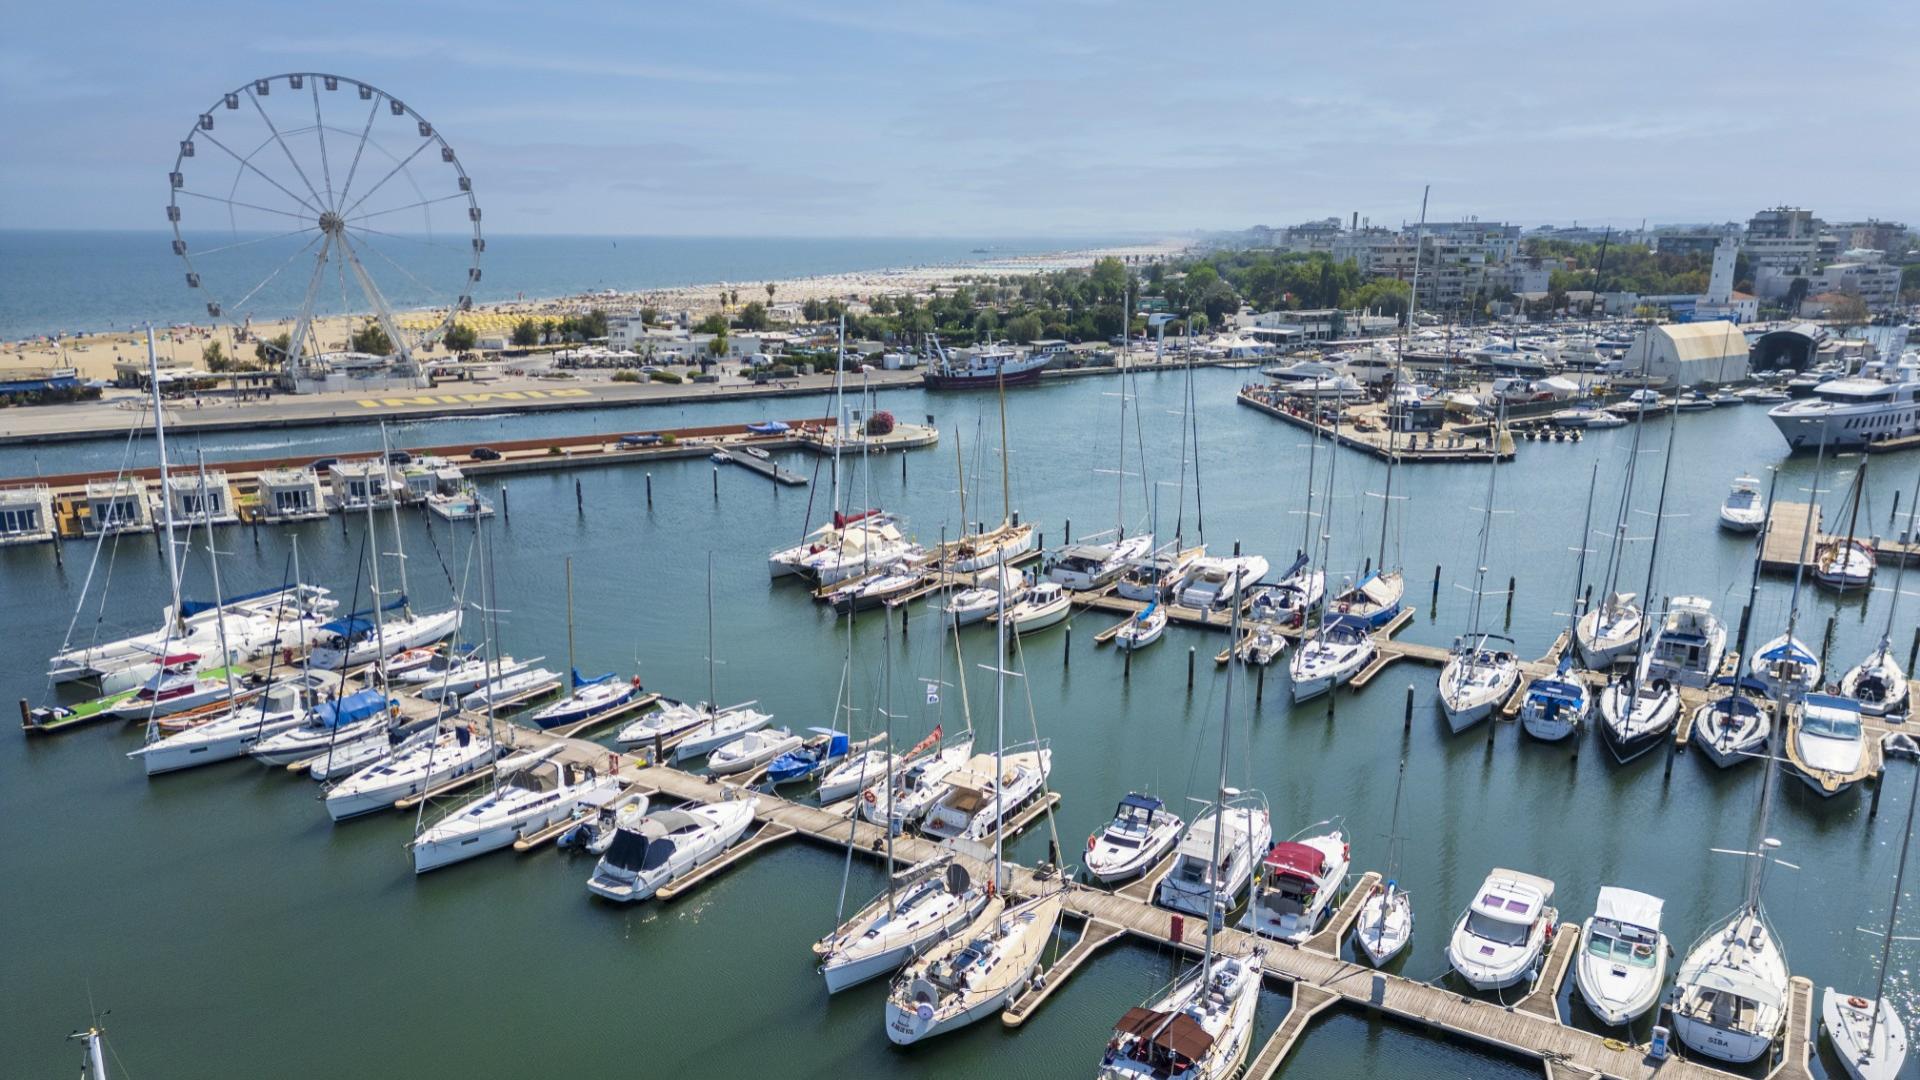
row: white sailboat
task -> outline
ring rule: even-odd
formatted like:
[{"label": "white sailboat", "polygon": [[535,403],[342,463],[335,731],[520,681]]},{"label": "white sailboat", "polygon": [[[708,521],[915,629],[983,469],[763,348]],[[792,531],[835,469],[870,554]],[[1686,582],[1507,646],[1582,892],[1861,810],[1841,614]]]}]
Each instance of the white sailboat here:
[{"label": "white sailboat", "polygon": [[[1763,685],[1741,676],[1737,666],[1732,675],[1717,680],[1723,689],[1694,710],[1691,738],[1717,767],[1725,768],[1763,753],[1773,724],[1772,705],[1762,694]],[[1757,597],[1766,531],[1763,527],[1755,541],[1746,607],[1749,617],[1742,620],[1734,649],[1736,656],[1746,656],[1750,616]],[[1762,517],[1769,517],[1780,473],[1776,470],[1769,484]]]},{"label": "white sailboat", "polygon": [[1150,602],[1148,606],[1125,621],[1117,630],[1113,639],[1116,646],[1122,650],[1133,651],[1147,647],[1163,637],[1168,621],[1166,613],[1157,602]]},{"label": "white sailboat", "polygon": [[387,740],[391,722],[398,717],[399,702],[379,690],[362,690],[342,698],[326,700],[304,714],[299,723],[252,742],[249,752],[255,759],[269,765],[285,765],[328,753],[330,748],[372,738]]},{"label": "white sailboat", "polygon": [[1376,968],[1384,966],[1409,943],[1414,926],[1414,917],[1409,893],[1396,881],[1400,838],[1397,829],[1407,761],[1403,753],[1396,782],[1396,793],[1388,840],[1389,848],[1385,882],[1376,885],[1363,903],[1354,923],[1352,935],[1355,944]]},{"label": "white sailboat", "polygon": [[[1877,717],[1906,717],[1910,711],[1909,678],[1892,652],[1892,640],[1904,579],[1906,560],[1902,559],[1897,570],[1885,628],[1876,649],[1842,676],[1840,692],[1856,701],[1863,715]],[[1910,501],[1909,521],[1906,535],[1917,536],[1914,526],[1916,513],[1920,508]],[[1913,499],[1920,499],[1920,477],[1916,477]]]},{"label": "white sailboat", "polygon": [[[993,879],[987,888],[990,897],[980,916],[967,929],[927,949],[896,978],[887,999],[885,1028],[892,1043],[906,1045],[963,1027],[996,1012],[1029,984],[1062,912],[1065,883],[1021,902],[1008,904],[1002,880],[1005,829],[999,826],[1013,808],[1005,755],[1006,653],[1007,619],[997,619],[996,680],[996,748],[993,764],[992,804],[981,813],[993,822]],[[1039,766],[1043,783],[1046,765],[1044,758]]]},{"label": "white sailboat", "polygon": [[[1706,602],[1697,598],[1675,598],[1676,611],[1668,616],[1651,644],[1645,632],[1636,635],[1633,661],[1627,676],[1613,680],[1599,695],[1602,739],[1616,760],[1623,764],[1638,758],[1663,740],[1677,720],[1680,700],[1675,682],[1684,676],[1697,686],[1717,672],[1726,632],[1702,609]],[[1644,595],[1652,597],[1672,463],[1678,412],[1670,413],[1668,435],[1649,557]],[[1700,669],[1710,662],[1712,669],[1703,673]]]},{"label": "white sailboat", "polygon": [[1536,679],[1529,684],[1521,708],[1522,727],[1532,737],[1546,741],[1558,741],[1575,735],[1585,723],[1592,704],[1590,692],[1585,680],[1579,677],[1573,663],[1574,646],[1581,609],[1588,542],[1598,467],[1597,461],[1592,468],[1586,509],[1576,546],[1576,578],[1569,610],[1568,646],[1553,677]]},{"label": "white sailboat", "polygon": [[[1509,638],[1480,631],[1489,546],[1491,537],[1499,453],[1489,453],[1488,481],[1470,610],[1469,633],[1457,638],[1439,677],[1439,701],[1453,731],[1457,733],[1485,718],[1512,695],[1522,675]],[[1504,423],[1504,405],[1489,443],[1496,447]]]},{"label": "white sailboat", "polygon": [[890,877],[888,890],[813,947],[829,992],[835,993],[894,971],[934,945],[975,924],[988,902],[988,892],[972,883],[967,874],[949,855],[930,860]]},{"label": "white sailboat", "polygon": [[1877,565],[1877,553],[1870,543],[1855,538],[1861,503],[1864,497],[1867,459],[1863,458],[1852,479],[1846,503],[1848,507],[1848,527],[1844,540],[1824,540],[1815,547],[1813,575],[1817,582],[1841,592],[1869,587]]},{"label": "white sailboat", "polygon": [[369,765],[329,788],[325,798],[326,810],[335,822],[392,808],[400,799],[421,795],[438,786],[480,770],[493,761],[503,750],[488,733],[467,724],[458,724],[450,728],[442,728]]},{"label": "white sailboat", "polygon": [[1916,803],[1920,803],[1920,771],[1916,771],[1910,792],[1908,812],[1878,967],[1874,999],[1842,994],[1829,985],[1822,993],[1822,1024],[1844,1069],[1853,1080],[1893,1080],[1903,1072],[1908,1050],[1906,1027],[1886,992],[1892,946],[1896,940],[1913,940],[1895,937],[1907,859],[1913,833]]},{"label": "white sailboat", "polygon": [[270,685],[255,701],[244,703],[215,718],[149,742],[126,755],[140,760],[149,776],[185,768],[243,757],[256,742],[301,724],[326,691],[315,676],[300,676]]},{"label": "white sailboat", "polygon": [[[1604,670],[1635,651],[1646,630],[1646,624],[1634,594],[1619,591],[1618,581],[1625,559],[1633,489],[1638,470],[1640,447],[1649,398],[1635,396],[1633,434],[1627,449],[1625,476],[1606,570],[1601,603],[1585,613],[1576,625],[1576,644],[1588,667],[1595,670]],[[1644,381],[1650,371],[1651,355],[1651,349],[1640,373]]]},{"label": "white sailboat", "polygon": [[498,785],[484,796],[454,810],[418,834],[410,845],[415,873],[423,873],[500,849],[584,810],[595,810],[622,794],[623,786],[617,776],[602,775],[593,765],[555,760],[565,744],[555,743],[535,751],[502,760],[497,769]]},{"label": "white sailboat", "polygon": [[[1291,692],[1295,703],[1309,700],[1348,682],[1377,658],[1378,648],[1372,637],[1373,625],[1368,617],[1362,614],[1323,612],[1319,619],[1310,623],[1307,637],[1289,660]],[[1322,575],[1331,558],[1332,529],[1329,523],[1318,531],[1317,551],[1311,549],[1305,554],[1316,557]],[[1338,454],[1329,454],[1328,491],[1332,491]]]}]

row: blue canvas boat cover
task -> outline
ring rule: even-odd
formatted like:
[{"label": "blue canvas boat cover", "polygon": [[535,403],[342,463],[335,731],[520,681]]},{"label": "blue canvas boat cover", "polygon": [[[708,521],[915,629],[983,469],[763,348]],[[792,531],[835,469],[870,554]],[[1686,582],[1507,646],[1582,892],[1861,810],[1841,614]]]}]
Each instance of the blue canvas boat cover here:
[{"label": "blue canvas boat cover", "polygon": [[[374,630],[373,624],[368,617],[372,611],[361,611],[352,613],[323,625],[319,630],[349,637],[369,633]],[[391,611],[403,607],[407,602],[407,597],[403,595],[380,610]]]},{"label": "blue canvas boat cover", "polygon": [[324,728],[333,729],[379,714],[391,705],[398,706],[397,699],[390,703],[383,693],[376,690],[363,690],[350,695],[345,698],[324,703],[314,710],[315,716]]},{"label": "blue canvas boat cover", "polygon": [[766,421],[747,425],[747,430],[757,434],[778,434],[787,432],[790,428],[786,423],[778,421]]}]

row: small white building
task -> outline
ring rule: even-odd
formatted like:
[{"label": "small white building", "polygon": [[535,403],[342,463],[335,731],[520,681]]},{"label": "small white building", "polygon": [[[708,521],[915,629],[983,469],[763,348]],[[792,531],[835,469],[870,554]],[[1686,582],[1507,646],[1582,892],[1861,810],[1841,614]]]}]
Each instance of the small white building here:
[{"label": "small white building", "polygon": [[37,484],[18,487],[0,489],[0,547],[46,542],[54,539],[54,523],[50,490],[46,485]]},{"label": "small white building", "polygon": [[279,523],[322,519],[327,516],[322,482],[317,472],[311,467],[267,469],[258,476],[260,514],[266,520]]},{"label": "small white building", "polygon": [[85,490],[86,516],[83,520],[83,532],[89,536],[101,536],[127,532],[146,532],[152,529],[149,498],[145,481],[137,477],[122,477],[114,480],[97,480],[88,483]]},{"label": "small white building", "polygon": [[1621,359],[1621,369],[1627,375],[1636,379],[1644,373],[1651,382],[1679,387],[1736,382],[1747,377],[1749,349],[1746,337],[1737,325],[1729,321],[1656,324],[1642,329]]},{"label": "small white building", "polygon": [[364,510],[370,507],[384,508],[392,504],[394,495],[391,473],[385,462],[377,458],[337,462],[329,467],[328,474],[330,490],[329,499],[332,509],[342,511]]},{"label": "small white building", "polygon": [[175,526],[234,524],[237,520],[231,490],[226,474],[220,471],[209,471],[205,473],[193,472],[170,475],[161,496],[169,500]]}]

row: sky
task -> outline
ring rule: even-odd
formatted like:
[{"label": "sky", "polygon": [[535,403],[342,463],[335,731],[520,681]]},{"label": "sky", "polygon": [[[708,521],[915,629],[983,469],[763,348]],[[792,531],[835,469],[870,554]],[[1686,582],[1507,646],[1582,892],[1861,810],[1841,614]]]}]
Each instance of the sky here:
[{"label": "sky", "polygon": [[1764,205],[1803,204],[1828,219],[1920,220],[1920,102],[1901,51],[1920,28],[1920,4],[1547,3],[1193,4],[1028,0],[704,0],[689,5],[495,2],[102,4],[85,1],[10,7],[0,64],[0,227],[162,228],[175,148],[198,114],[225,92],[266,74],[327,71],[370,83],[403,98],[457,148],[491,232],[786,236],[1156,236],[1353,214],[1388,225],[1417,218],[1422,186],[1433,185],[1429,217],[1617,225],[1742,220]]}]

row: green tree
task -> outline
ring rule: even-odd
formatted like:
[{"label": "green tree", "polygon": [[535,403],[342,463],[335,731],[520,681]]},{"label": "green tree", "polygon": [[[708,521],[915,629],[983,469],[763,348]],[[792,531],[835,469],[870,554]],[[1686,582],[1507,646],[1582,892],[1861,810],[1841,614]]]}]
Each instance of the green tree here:
[{"label": "green tree", "polygon": [[743,306],[732,324],[737,328],[750,331],[762,331],[767,329],[771,323],[767,307],[759,301],[752,301]]},{"label": "green tree", "polygon": [[538,344],[540,340],[541,329],[539,324],[530,317],[521,319],[515,323],[511,333],[511,343],[517,347],[530,347]]},{"label": "green tree", "polygon": [[374,355],[383,356],[392,354],[394,350],[393,344],[382,326],[373,320],[368,320],[351,333],[349,340],[349,347],[352,351]]},{"label": "green tree", "polygon": [[218,373],[226,371],[234,366],[231,358],[227,356],[221,342],[217,340],[212,340],[202,349],[202,361],[208,371]]},{"label": "green tree", "polygon": [[1005,328],[1007,336],[1013,341],[1020,344],[1027,344],[1043,336],[1043,326],[1039,316],[1031,312],[1026,312],[1008,321]]},{"label": "green tree", "polygon": [[291,353],[291,343],[290,334],[284,332],[270,339],[259,339],[255,345],[255,355],[261,365],[271,367],[285,364]]},{"label": "green tree", "polygon": [[769,307],[772,305],[777,288],[777,283],[769,281],[764,287],[767,294],[767,303]]},{"label": "green tree", "polygon": [[693,327],[693,332],[705,334],[725,335],[728,329],[728,321],[723,314],[716,312],[705,317]]},{"label": "green tree", "polygon": [[708,342],[707,350],[712,357],[718,358],[724,356],[728,349],[728,339],[723,331]]},{"label": "green tree", "polygon": [[473,350],[477,344],[477,332],[471,327],[457,322],[449,327],[443,339],[443,343],[449,352],[457,354]]}]

